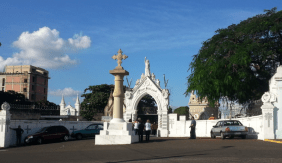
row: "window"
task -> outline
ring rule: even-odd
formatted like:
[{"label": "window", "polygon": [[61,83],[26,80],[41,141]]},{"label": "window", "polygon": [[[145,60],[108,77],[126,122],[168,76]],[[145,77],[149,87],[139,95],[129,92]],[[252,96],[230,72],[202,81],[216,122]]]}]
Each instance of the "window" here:
[{"label": "window", "polygon": [[31,96],[31,100],[35,100],[35,94],[32,94]]},{"label": "window", "polygon": [[32,91],[35,91],[35,85],[32,85]]},{"label": "window", "polygon": [[3,86],[2,89],[3,93],[5,91]]},{"label": "window", "polygon": [[92,129],[92,130],[97,128],[97,125],[91,125],[86,128],[88,129]]},{"label": "window", "polygon": [[36,77],[34,75],[32,78],[33,83],[34,82],[36,82]]},{"label": "window", "polygon": [[24,79],[24,83],[27,83],[27,79]]},{"label": "window", "polygon": [[47,80],[45,78],[44,83],[45,86],[47,84]]},{"label": "window", "polygon": [[98,125],[98,129],[103,130],[103,125]]},{"label": "window", "polygon": [[[44,94],[46,92],[46,88],[44,88]],[[44,99],[45,99],[45,98],[44,97]]]},{"label": "window", "polygon": [[3,78],[2,81],[2,86],[5,86],[5,78]]},{"label": "window", "polygon": [[27,92],[27,88],[23,88],[23,92]]}]

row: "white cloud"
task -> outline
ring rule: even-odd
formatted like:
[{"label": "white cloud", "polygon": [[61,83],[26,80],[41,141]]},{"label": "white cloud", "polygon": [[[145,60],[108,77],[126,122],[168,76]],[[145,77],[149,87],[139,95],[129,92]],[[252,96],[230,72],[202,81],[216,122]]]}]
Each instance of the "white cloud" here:
[{"label": "white cloud", "polygon": [[59,32],[55,29],[51,30],[51,29],[47,27],[43,27],[36,31],[31,33],[27,32],[23,32],[19,37],[17,41],[13,42],[13,46],[21,50],[20,52],[13,54],[13,57],[10,57],[5,60],[4,58],[0,56],[0,70],[6,65],[32,64],[32,65],[44,68],[51,68],[55,69],[58,68],[77,64],[76,60],[70,58],[66,53],[74,53],[79,50],[89,48],[91,43],[90,37],[86,36],[76,35],[72,38],[65,40],[59,37]]},{"label": "white cloud", "polygon": [[52,91],[49,91],[49,94],[53,96],[60,96],[64,95],[64,97],[68,97],[77,96],[78,93],[78,95],[82,93],[81,92],[77,90],[73,90],[73,89],[69,87],[69,88],[60,89]]}]

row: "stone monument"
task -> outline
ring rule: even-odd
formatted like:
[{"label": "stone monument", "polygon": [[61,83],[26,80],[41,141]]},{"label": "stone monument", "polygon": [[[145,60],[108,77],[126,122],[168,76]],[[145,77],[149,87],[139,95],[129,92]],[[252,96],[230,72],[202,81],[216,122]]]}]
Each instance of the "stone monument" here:
[{"label": "stone monument", "polygon": [[123,118],[124,93],[123,88],[123,77],[130,74],[129,73],[129,72],[123,69],[121,65],[123,58],[124,60],[129,57],[125,55],[122,55],[123,52],[119,48],[118,54],[113,56],[112,58],[116,60],[117,60],[118,65],[114,70],[110,70],[110,74],[114,75],[115,77],[115,86],[113,94],[114,99],[113,110],[113,119],[109,122],[104,122],[104,129],[100,131],[100,135],[96,135],[95,140],[95,144],[98,145],[102,145],[123,144],[130,144],[136,142],[138,142],[138,135],[134,135],[133,131],[132,130],[132,123],[127,123]]},{"label": "stone monument", "polygon": [[10,105],[6,102],[4,102],[1,107],[2,110],[0,110],[0,147],[4,147],[4,148],[9,146],[10,144],[10,135],[9,128],[11,117],[10,110],[9,112],[10,108]]}]

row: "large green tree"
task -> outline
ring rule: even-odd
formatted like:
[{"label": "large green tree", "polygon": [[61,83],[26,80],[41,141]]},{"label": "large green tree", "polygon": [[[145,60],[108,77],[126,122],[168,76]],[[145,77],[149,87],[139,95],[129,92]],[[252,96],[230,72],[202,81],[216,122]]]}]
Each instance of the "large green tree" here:
[{"label": "large green tree", "polygon": [[191,74],[187,77],[188,81],[188,86],[186,92],[185,91],[186,96],[194,89],[201,99],[206,96],[211,104],[212,105],[223,97],[227,97],[230,101],[242,103],[246,103],[260,98],[264,92],[268,90],[268,81],[275,72],[277,63],[281,64],[282,58],[282,11],[276,12],[276,8],[269,10],[265,10],[264,14],[257,15],[253,17],[243,21],[238,24],[234,24],[222,29],[218,29],[213,37],[203,42],[203,44],[198,54],[194,56],[193,60],[189,66],[189,70],[191,70]]},{"label": "large green tree", "polygon": [[188,115],[189,113],[189,107],[187,106],[181,106],[183,107],[179,107],[173,111],[175,112],[173,113],[176,113],[180,115]]},{"label": "large green tree", "polygon": [[81,115],[86,119],[90,121],[93,120],[93,116],[97,114],[97,112],[103,112],[106,105],[107,105],[108,99],[110,95],[111,91],[115,90],[114,89],[114,85],[100,84],[102,85],[98,85],[90,86],[84,90],[84,94],[83,94],[80,96],[85,98],[81,104],[82,111],[81,109]]}]

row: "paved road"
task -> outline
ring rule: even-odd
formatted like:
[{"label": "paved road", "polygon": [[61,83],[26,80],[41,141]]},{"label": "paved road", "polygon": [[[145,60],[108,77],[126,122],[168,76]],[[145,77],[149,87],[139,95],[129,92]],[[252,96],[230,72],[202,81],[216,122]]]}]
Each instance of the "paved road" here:
[{"label": "paved road", "polygon": [[214,139],[204,138],[195,140],[186,138],[153,138],[147,143],[139,143],[128,145],[98,146],[94,145],[94,139],[89,139],[77,141],[60,142],[37,145],[0,149],[0,163],[50,163],[48,162],[56,163],[66,162],[67,163],[76,163],[81,162],[85,163],[98,162],[114,162],[127,163],[132,162],[136,163],[143,162],[191,162],[195,163],[200,162],[255,162],[253,163],[262,162],[269,163],[282,162],[282,144],[279,144],[257,140],[247,139],[230,139],[222,140],[218,138]]}]

